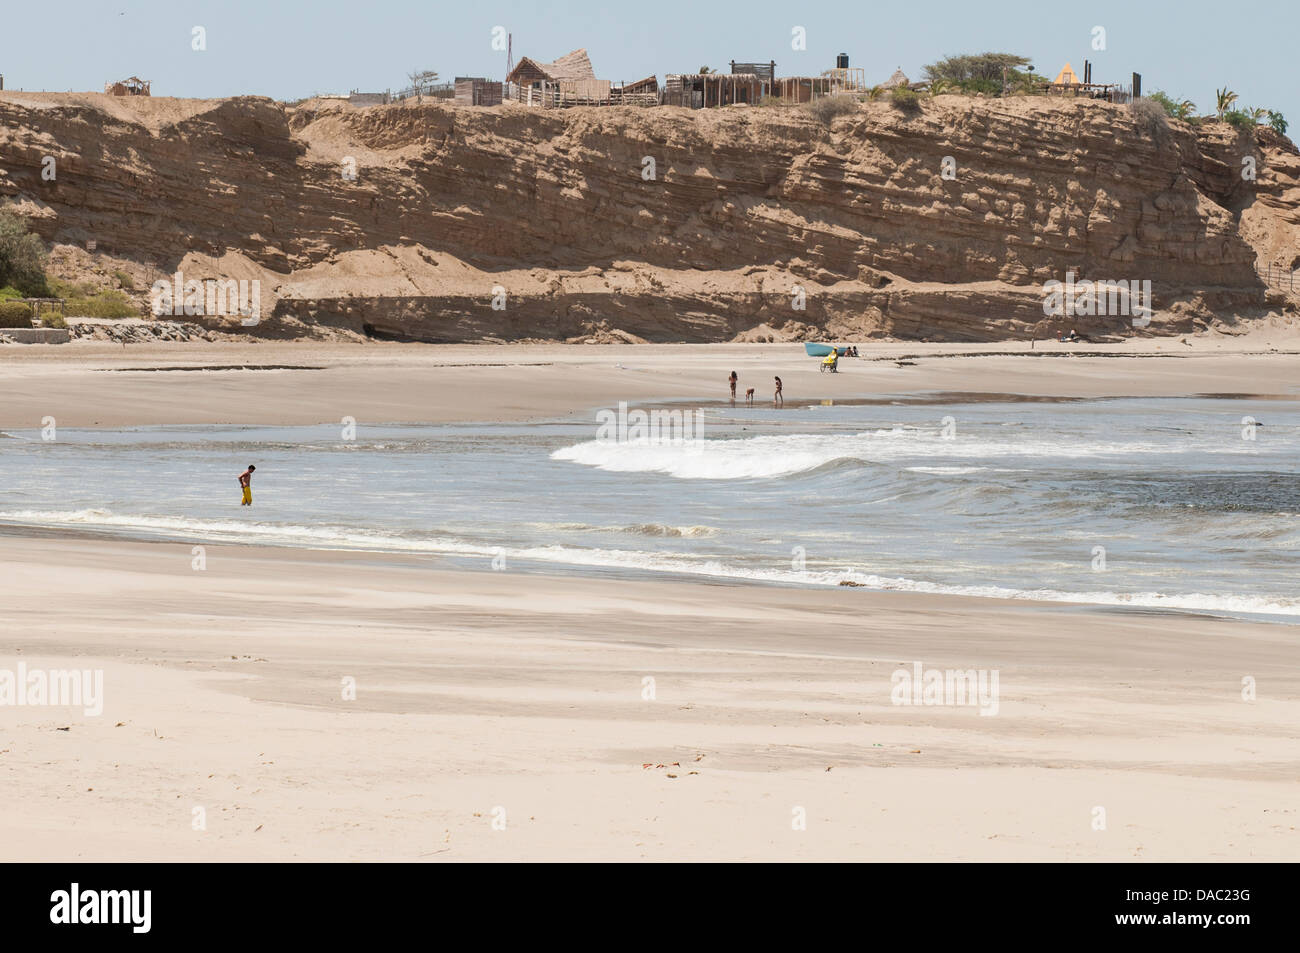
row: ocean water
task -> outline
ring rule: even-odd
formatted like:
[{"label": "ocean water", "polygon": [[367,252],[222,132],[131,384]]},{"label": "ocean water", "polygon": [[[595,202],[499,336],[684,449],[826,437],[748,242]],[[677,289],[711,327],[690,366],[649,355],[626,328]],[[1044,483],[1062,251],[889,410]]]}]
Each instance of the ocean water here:
[{"label": "ocean water", "polygon": [[[523,425],[398,426],[357,424],[354,440],[337,424],[303,427],[164,427],[116,431],[60,429],[52,442],[33,429],[0,434],[0,524],[78,528],[130,537],[426,554],[473,567],[645,577],[666,575],[806,586],[841,586],[1169,609],[1300,621],[1300,402],[1240,397],[969,402],[936,394],[909,398],[787,407],[660,404],[701,413],[704,433],[690,440],[600,439],[597,417]],[[240,508],[236,475],[255,462],[254,507]]]}]

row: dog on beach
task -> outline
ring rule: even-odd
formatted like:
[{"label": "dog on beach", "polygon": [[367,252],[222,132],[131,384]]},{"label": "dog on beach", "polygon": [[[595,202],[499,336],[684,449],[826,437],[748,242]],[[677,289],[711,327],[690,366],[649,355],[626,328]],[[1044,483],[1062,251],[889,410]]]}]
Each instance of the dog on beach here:
[{"label": "dog on beach", "polygon": [[751,387],[746,390],[745,398],[747,406],[752,406],[753,404],[755,392],[755,388]]}]

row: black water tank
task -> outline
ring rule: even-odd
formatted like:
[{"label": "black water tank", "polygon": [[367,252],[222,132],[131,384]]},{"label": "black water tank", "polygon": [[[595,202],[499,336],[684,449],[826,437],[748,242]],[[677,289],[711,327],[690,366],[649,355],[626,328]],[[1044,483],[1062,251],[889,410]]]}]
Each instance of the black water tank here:
[{"label": "black water tank", "polygon": [[849,59],[848,54],[842,53],[837,56],[836,63],[836,67],[840,69],[846,69],[849,65]]}]

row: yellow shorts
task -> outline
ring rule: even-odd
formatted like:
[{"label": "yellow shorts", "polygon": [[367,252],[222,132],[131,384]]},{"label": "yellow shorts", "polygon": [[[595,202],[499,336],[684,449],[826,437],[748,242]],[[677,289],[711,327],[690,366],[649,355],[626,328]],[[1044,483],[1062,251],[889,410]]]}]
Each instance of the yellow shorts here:
[{"label": "yellow shorts", "polygon": [[251,503],[252,499],[251,494],[251,486],[244,486],[242,489],[242,503]]}]

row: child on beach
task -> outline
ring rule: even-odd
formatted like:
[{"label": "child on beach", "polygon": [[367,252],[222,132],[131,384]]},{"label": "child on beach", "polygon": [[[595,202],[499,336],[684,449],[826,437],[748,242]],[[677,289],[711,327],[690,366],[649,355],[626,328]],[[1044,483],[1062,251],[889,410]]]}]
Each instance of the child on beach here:
[{"label": "child on beach", "polygon": [[242,489],[242,500],[241,505],[252,505],[251,488],[251,477],[256,467],[250,464],[246,470],[238,476],[238,482]]},{"label": "child on beach", "polygon": [[774,403],[774,407],[784,405],[782,389],[783,387],[781,379],[778,375],[774,377],[775,384]]},{"label": "child on beach", "polygon": [[729,379],[730,391],[730,396],[733,403],[736,397],[738,378],[737,373],[733,370],[730,375]]}]

